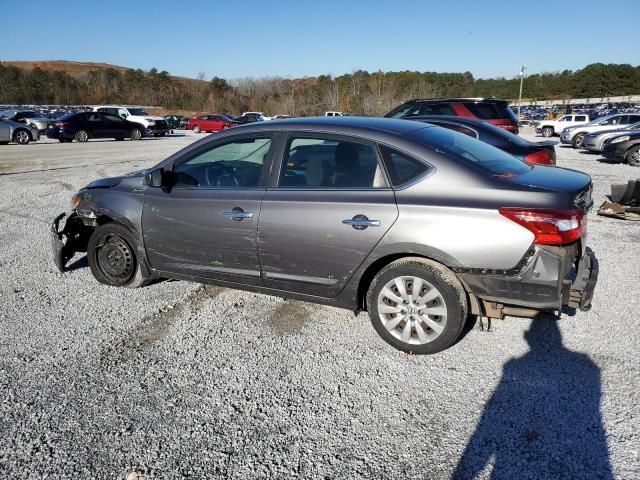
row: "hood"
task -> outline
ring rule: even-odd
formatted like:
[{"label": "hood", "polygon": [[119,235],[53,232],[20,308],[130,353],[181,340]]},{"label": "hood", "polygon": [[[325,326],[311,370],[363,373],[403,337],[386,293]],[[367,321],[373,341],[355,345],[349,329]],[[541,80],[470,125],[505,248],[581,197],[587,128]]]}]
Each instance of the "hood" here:
[{"label": "hood", "polygon": [[112,177],[108,177],[92,181],[89,185],[83,188],[85,189],[108,188],[114,187],[119,184],[124,180],[129,178],[138,177],[144,177],[148,169],[142,169],[125,174],[121,176]]}]

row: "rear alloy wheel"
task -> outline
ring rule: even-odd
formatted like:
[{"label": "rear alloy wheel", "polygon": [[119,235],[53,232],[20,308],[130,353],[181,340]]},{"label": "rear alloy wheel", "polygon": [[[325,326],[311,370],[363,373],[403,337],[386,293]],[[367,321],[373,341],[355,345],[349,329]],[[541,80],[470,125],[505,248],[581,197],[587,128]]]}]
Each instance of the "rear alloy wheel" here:
[{"label": "rear alloy wheel", "polygon": [[201,130],[200,126],[196,125],[193,128],[193,132],[197,134],[201,132]]},{"label": "rear alloy wheel", "polygon": [[141,140],[143,136],[143,132],[139,129],[138,128],[134,128],[131,132],[130,138],[132,139],[130,140]]},{"label": "rear alloy wheel", "polygon": [[75,133],[74,137],[77,142],[83,143],[88,141],[89,137],[88,133],[84,130],[79,130]]},{"label": "rear alloy wheel", "polygon": [[572,141],[572,144],[574,148],[579,149],[583,148],[583,142],[585,134],[584,133],[580,133],[580,134],[575,135]]},{"label": "rear alloy wheel", "polygon": [[467,308],[466,295],[460,283],[453,273],[442,265],[427,259],[415,257],[396,260],[380,271],[371,284],[367,297],[367,305],[371,321],[375,330],[386,342],[401,351],[418,354],[431,354],[439,352],[453,345],[460,335],[465,324]]},{"label": "rear alloy wheel", "polygon": [[25,145],[31,142],[31,137],[28,131],[21,129],[16,131],[14,135],[14,139],[15,143],[22,145]]},{"label": "rear alloy wheel", "polygon": [[640,167],[640,145],[637,145],[628,150],[625,156],[626,163],[631,166]]},{"label": "rear alloy wheel", "polygon": [[144,277],[138,263],[134,239],[127,229],[115,223],[108,223],[97,228],[90,237],[87,248],[87,258],[92,273],[99,282],[113,286],[121,286],[133,288],[144,286],[149,283],[150,279]]},{"label": "rear alloy wheel", "polygon": [[548,138],[553,136],[554,132],[553,128],[549,127],[544,127],[542,130],[542,134],[543,136]]}]

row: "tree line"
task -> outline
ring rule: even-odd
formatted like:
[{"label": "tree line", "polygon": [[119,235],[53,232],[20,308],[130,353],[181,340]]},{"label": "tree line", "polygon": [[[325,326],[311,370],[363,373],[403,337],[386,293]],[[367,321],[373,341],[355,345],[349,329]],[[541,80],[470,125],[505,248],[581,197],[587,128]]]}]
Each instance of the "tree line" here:
[{"label": "tree line", "polygon": [[[154,106],[183,111],[213,111],[223,113],[237,113],[247,110],[261,110],[273,114],[316,115],[328,110],[334,110],[371,115],[382,115],[407,99],[453,96],[474,96],[518,99],[519,78],[475,79],[470,72],[459,73],[358,71],[335,77],[327,75],[296,79],[274,77],[264,78],[246,78],[229,81],[217,76],[208,81],[172,77],[167,71],[131,69],[121,71],[111,68],[92,70],[78,78],[58,70],[26,69],[0,64],[0,104],[85,105],[112,103]],[[595,63],[578,70],[528,75],[525,80],[523,98],[530,100],[616,96],[640,94],[640,66]]]}]

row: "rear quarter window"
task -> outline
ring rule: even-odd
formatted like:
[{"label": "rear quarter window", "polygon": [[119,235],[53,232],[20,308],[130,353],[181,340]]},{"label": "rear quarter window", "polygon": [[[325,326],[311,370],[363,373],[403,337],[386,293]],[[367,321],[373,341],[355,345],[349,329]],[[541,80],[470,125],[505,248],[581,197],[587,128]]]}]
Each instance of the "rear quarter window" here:
[{"label": "rear quarter window", "polygon": [[391,183],[395,188],[412,181],[432,168],[427,164],[403,153],[384,145],[380,145],[380,150],[390,178]]}]

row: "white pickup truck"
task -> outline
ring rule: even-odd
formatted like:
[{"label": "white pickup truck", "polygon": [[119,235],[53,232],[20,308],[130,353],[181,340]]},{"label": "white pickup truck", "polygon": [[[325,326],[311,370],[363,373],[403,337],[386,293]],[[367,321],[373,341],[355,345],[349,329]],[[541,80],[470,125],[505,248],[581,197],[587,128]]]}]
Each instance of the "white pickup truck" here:
[{"label": "white pickup truck", "polygon": [[545,137],[551,137],[554,135],[559,135],[566,127],[573,127],[589,123],[590,120],[588,115],[582,114],[566,114],[556,120],[547,120],[537,121],[535,124],[535,132],[541,134]]}]

